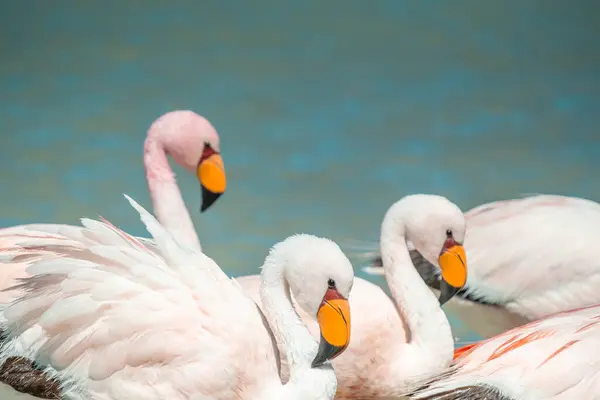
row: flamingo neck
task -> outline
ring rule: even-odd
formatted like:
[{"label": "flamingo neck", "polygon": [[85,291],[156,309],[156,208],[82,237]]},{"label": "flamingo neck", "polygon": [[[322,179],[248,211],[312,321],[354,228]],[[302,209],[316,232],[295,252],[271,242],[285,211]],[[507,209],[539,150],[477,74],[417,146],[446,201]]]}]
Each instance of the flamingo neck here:
[{"label": "flamingo neck", "polygon": [[265,317],[272,331],[279,348],[285,348],[287,360],[289,367],[289,381],[285,384],[277,387],[272,398],[301,399],[332,399],[337,387],[337,382],[333,368],[329,363],[316,368],[311,368],[311,363],[318,350],[318,344],[293,307],[289,287],[283,273],[282,265],[276,261],[271,254],[266,260],[262,268],[260,295]]},{"label": "flamingo neck", "polygon": [[202,251],[200,243],[191,218],[183,199],[175,178],[175,175],[169,164],[166,152],[163,145],[159,141],[149,137],[146,141],[144,151],[144,162],[147,181],[155,215],[168,232],[174,236],[180,243],[188,245],[197,250]]},{"label": "flamingo neck", "polygon": [[407,246],[406,221],[411,210],[404,210],[399,204],[388,212],[382,226],[380,242],[384,273],[392,295],[396,303],[399,313],[407,328],[407,334],[406,343],[402,343],[403,349],[403,356],[395,358],[396,368],[395,375],[404,377],[409,385],[411,376],[417,380],[428,377],[440,371],[448,365],[452,359],[454,343],[450,325],[445,314],[441,308],[437,299],[421,278],[413,264]]}]

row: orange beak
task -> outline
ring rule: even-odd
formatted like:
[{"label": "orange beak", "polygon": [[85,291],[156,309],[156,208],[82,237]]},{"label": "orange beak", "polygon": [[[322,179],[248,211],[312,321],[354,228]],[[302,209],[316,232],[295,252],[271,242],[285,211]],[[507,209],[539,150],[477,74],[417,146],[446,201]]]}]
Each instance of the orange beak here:
[{"label": "orange beak", "polygon": [[[348,347],[350,340],[351,323],[350,318],[350,309],[348,300],[344,298],[334,289],[328,289],[328,292],[324,298],[317,314],[317,318],[320,328],[321,337],[318,352],[312,363],[312,367],[316,367],[325,363],[333,359],[339,355]],[[333,296],[329,293],[333,291]]]},{"label": "orange beak", "polygon": [[455,243],[454,243],[448,247],[445,247],[439,257],[438,260],[442,274],[442,281],[440,284],[441,295],[439,300],[441,305],[442,305],[449,300],[466,284],[467,278],[467,262],[466,253],[463,246]]},{"label": "orange beak", "polygon": [[197,169],[197,176],[202,188],[202,199],[201,212],[203,212],[207,209],[225,192],[227,184],[223,160],[220,154],[215,152],[211,155],[200,162]]}]

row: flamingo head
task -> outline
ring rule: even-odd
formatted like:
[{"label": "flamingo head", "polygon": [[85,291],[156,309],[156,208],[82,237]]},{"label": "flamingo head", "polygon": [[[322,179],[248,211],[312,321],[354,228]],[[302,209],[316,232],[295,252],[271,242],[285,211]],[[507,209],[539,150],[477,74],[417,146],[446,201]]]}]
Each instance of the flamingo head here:
[{"label": "flamingo head", "polygon": [[311,363],[312,367],[318,367],[340,355],[349,345],[351,327],[349,297],[354,280],[354,275],[351,263],[336,243],[330,240],[311,235],[299,234],[290,237],[275,246],[273,252],[278,254],[280,258],[285,260],[284,276],[299,307],[312,316],[316,318],[320,329],[320,340],[318,350]]},{"label": "flamingo head", "polygon": [[441,274],[440,288],[441,292],[439,300],[441,306],[452,298],[467,283],[467,258],[463,244],[466,231],[466,220],[460,208],[444,197],[431,195],[416,195],[410,196],[414,201],[414,210],[411,215],[407,228],[409,237],[415,248],[424,258],[432,264],[439,267]]},{"label": "flamingo head", "polygon": [[150,129],[149,138],[153,137],[152,132],[160,133],[158,138],[165,150],[173,159],[177,163],[189,172],[195,175],[200,182],[202,194],[202,203],[200,211],[204,212],[225,192],[227,183],[224,165],[220,150],[219,136],[216,130],[207,119],[191,111],[173,111],[165,114],[155,121]]}]

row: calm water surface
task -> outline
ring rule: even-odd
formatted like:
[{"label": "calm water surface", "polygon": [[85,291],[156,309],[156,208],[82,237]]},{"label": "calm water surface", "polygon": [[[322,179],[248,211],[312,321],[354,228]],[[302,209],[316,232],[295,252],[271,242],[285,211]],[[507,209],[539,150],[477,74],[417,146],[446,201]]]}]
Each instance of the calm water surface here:
[{"label": "calm water surface", "polygon": [[[146,234],[136,215],[120,194],[126,193],[150,208],[140,153],[146,130],[154,118],[171,109],[190,108],[207,117],[219,130],[229,179],[229,190],[208,214],[199,215],[200,195],[197,182],[177,168],[178,178],[207,253],[231,275],[256,273],[270,246],[292,233],[303,232],[326,236],[345,244],[346,240],[377,240],[380,221],[389,205],[407,193],[442,193],[466,210],[483,202],[541,191],[600,199],[600,75],[599,6],[594,1],[513,1],[491,2],[465,1],[309,1],[285,4],[272,0],[249,3],[209,0],[172,3],[155,1],[47,2],[25,0],[18,2],[0,1],[0,136],[0,183],[0,226],[36,222],[77,223],[78,217],[102,215],[132,234]],[[466,341],[479,335],[454,319],[457,335]]]}]

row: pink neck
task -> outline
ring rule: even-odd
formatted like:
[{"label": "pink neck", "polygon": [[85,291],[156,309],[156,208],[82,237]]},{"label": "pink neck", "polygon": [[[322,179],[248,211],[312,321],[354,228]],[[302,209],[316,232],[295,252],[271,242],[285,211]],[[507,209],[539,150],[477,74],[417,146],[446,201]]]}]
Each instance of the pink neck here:
[{"label": "pink neck", "polygon": [[154,213],[161,224],[181,243],[201,251],[201,246],[189,213],[181,195],[179,188],[176,182],[175,175],[169,164],[165,150],[160,141],[149,138],[146,141],[144,149],[144,162],[149,191],[153,204]]}]

